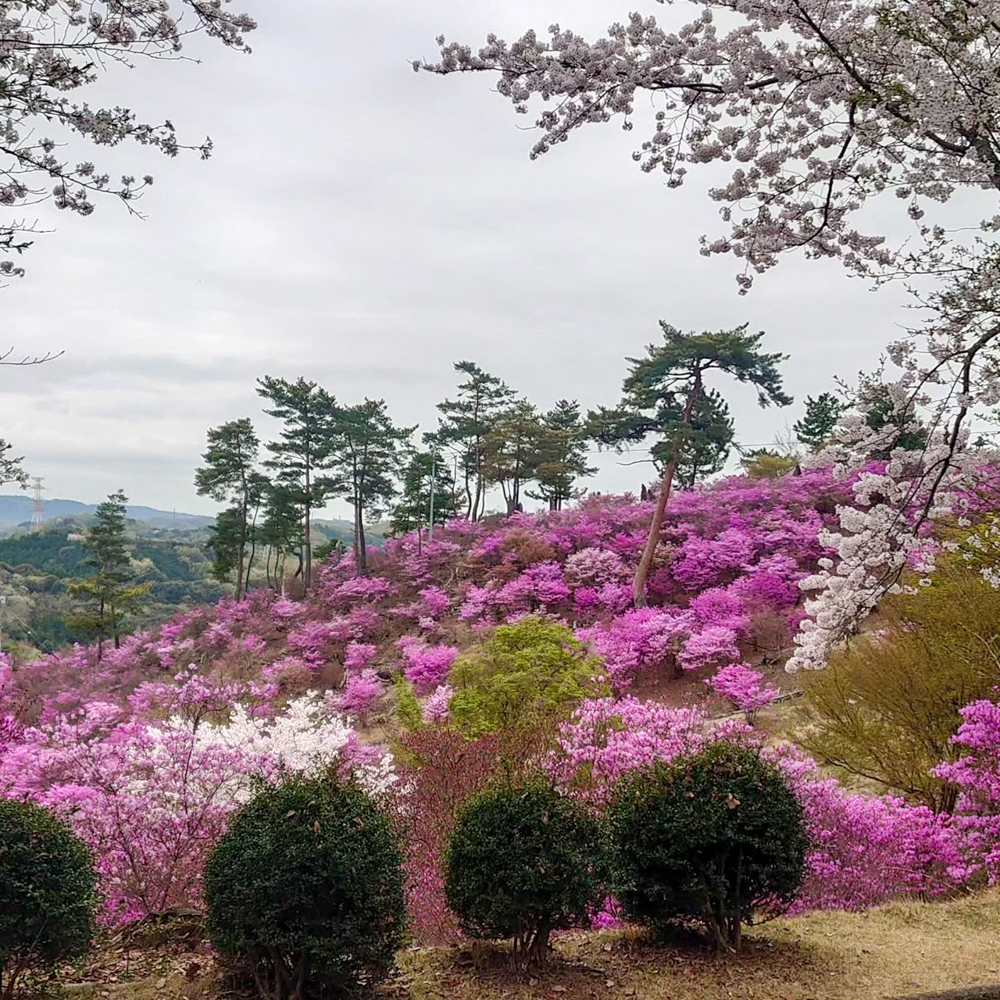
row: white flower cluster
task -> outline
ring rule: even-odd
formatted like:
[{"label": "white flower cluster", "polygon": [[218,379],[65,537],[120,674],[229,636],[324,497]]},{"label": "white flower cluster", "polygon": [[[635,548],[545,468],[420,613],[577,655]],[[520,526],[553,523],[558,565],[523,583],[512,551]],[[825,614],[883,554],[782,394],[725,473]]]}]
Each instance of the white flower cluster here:
[{"label": "white flower cluster", "polygon": [[[920,527],[954,514],[958,491],[973,486],[976,478],[975,453],[968,452],[964,435],[932,434],[922,451],[893,450],[883,473],[859,472],[853,485],[854,505],[837,508],[840,530],[822,532],[820,541],[836,552],[837,558],[820,560],[820,571],[800,582],[800,588],[817,594],[805,603],[808,616],[796,638],[796,651],[785,666],[789,672],[824,667],[830,650],[853,634],[884,594],[900,591],[899,575],[907,565],[926,576],[934,571],[934,551],[920,535]],[[864,409],[841,427],[837,443],[826,452],[839,458],[838,469],[844,475],[855,471],[886,443],[885,427],[865,433]],[[906,406],[912,395],[892,394],[895,407]],[[894,433],[898,436],[906,423],[896,423]]]},{"label": "white flower cluster", "polygon": [[[244,751],[269,762],[280,771],[316,775],[337,764],[349,764],[358,784],[372,795],[381,796],[391,792],[398,780],[392,756],[388,752],[365,754],[354,760],[357,745],[356,734],[346,718],[330,711],[320,694],[312,692],[288,702],[285,711],[272,719],[251,716],[243,705],[233,706],[228,724],[202,723],[195,732],[195,742],[198,749],[215,746]],[[179,727],[188,725],[181,718],[174,718],[172,724]]]}]

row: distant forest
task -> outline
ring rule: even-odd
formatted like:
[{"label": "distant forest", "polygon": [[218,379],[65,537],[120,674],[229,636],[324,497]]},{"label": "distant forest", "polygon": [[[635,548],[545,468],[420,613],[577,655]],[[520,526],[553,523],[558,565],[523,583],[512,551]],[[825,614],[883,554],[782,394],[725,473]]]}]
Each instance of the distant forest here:
[{"label": "distant forest", "polygon": [[[24,647],[23,652],[50,652],[90,638],[74,629],[71,616],[77,605],[68,592],[69,583],[88,577],[93,571],[82,539],[91,516],[47,522],[40,531],[15,534],[0,538],[0,592],[7,597],[0,622],[5,649],[13,642]],[[183,529],[156,527],[141,521],[130,521],[130,548],[136,583],[150,583],[150,594],[135,622],[136,629],[155,626],[181,611],[200,604],[212,604],[235,589],[211,578],[212,558],[208,545],[210,534],[206,526]],[[319,521],[316,526],[316,547],[333,539],[350,544],[351,526],[347,521]]]}]

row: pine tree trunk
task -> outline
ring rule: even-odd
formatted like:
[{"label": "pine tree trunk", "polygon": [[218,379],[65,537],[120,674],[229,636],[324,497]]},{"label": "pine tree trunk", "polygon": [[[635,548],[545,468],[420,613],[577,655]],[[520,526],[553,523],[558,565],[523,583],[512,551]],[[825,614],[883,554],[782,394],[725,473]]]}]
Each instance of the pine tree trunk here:
[{"label": "pine tree trunk", "polygon": [[360,559],[359,569],[362,575],[366,574],[367,570],[367,555],[366,540],[363,519],[363,509],[360,504],[356,506],[355,520],[356,518],[356,532],[358,552]]},{"label": "pine tree trunk", "polygon": [[[665,468],[646,546],[635,575],[633,586],[633,607],[638,608],[647,607],[645,587],[659,541],[666,506],[669,498],[678,464],[682,440],[678,433],[673,440],[670,460]],[[701,380],[698,374],[689,393],[682,416],[682,423],[686,425],[690,423],[694,403],[701,390]]]},{"label": "pine tree trunk", "polygon": [[312,559],[311,542],[311,511],[312,505],[310,468],[307,460],[305,468],[305,493],[304,516],[304,541],[305,555],[304,578],[305,591],[308,591],[311,583],[311,563]]},{"label": "pine tree trunk", "polygon": [[251,547],[245,570],[243,591],[244,597],[249,590],[251,571],[256,552],[256,547],[255,538],[251,542]]},{"label": "pine tree trunk", "polygon": [[247,511],[245,505],[240,510],[241,521],[240,526],[239,548],[237,564],[236,587],[236,601],[239,602],[243,592],[244,568],[246,536]]}]

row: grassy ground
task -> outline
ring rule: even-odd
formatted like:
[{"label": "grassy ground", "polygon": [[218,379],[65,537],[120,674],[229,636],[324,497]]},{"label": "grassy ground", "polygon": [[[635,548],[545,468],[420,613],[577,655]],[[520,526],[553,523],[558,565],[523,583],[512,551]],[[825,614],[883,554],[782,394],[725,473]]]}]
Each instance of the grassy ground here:
[{"label": "grassy ground", "polygon": [[[1000,891],[944,904],[897,904],[862,914],[825,913],[775,922],[750,932],[743,956],[717,960],[694,940],[655,947],[633,932],[605,932],[565,936],[558,942],[556,959],[544,973],[522,978],[513,976],[503,954],[493,951],[410,949],[400,955],[400,973],[378,990],[382,1000],[580,1000],[635,997],[644,1000],[882,1000],[1000,981]],[[172,932],[158,940],[109,942],[93,959],[60,976],[62,995],[88,1000],[221,1000],[241,995],[222,974],[195,935]]]}]

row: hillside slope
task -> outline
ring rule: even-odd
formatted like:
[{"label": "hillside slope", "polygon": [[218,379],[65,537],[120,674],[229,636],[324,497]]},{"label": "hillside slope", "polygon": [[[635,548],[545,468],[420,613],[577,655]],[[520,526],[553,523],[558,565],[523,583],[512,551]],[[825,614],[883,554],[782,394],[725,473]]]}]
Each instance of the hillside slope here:
[{"label": "hillside slope", "polygon": [[258,676],[289,693],[343,686],[346,672],[373,670],[419,676],[418,695],[431,695],[435,668],[443,679],[451,654],[472,644],[485,628],[532,611],[558,617],[582,633],[604,657],[616,689],[671,682],[675,675],[694,673],[734,658],[776,664],[785,655],[802,612],[798,580],[814,570],[823,551],[817,536],[830,523],[845,488],[822,471],[775,482],[737,478],[672,498],[649,588],[651,609],[630,611],[630,579],[645,540],[651,505],[630,498],[599,497],[568,511],[511,517],[473,524],[458,521],[437,533],[431,546],[413,536],[389,542],[372,556],[369,577],[356,577],[351,556],[319,566],[312,592],[301,603],[279,599],[268,590],[256,590],[240,605],[228,600],[178,616],[159,628],[133,635],[96,668],[92,653],[82,650],[19,666],[20,682],[38,695],[75,699],[78,705],[95,698],[121,701],[142,680],[164,679],[191,662],[215,678]]}]

